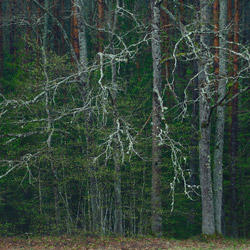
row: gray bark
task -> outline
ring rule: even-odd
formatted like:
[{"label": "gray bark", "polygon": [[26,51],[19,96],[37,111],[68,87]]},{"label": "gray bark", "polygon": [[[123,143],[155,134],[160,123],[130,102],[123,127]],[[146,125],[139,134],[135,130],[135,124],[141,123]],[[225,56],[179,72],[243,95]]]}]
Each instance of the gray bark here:
[{"label": "gray bark", "polygon": [[[48,42],[47,40],[48,28],[48,22],[49,16],[47,12],[46,13],[45,11],[44,18],[44,24],[43,39],[43,45],[45,49],[46,50]],[[44,7],[46,10],[47,11],[49,10],[49,0],[47,0],[45,1],[45,5]]]},{"label": "gray bark", "polygon": [[[115,150],[113,160],[114,158],[114,163],[115,167],[114,168],[115,172],[114,179],[115,201],[114,232],[118,235],[122,235],[123,233],[123,216],[122,207],[121,178],[121,166],[119,150],[119,144],[118,137],[115,141]],[[117,106],[117,69],[114,57],[111,62],[112,84],[112,89],[111,93],[113,113],[113,124],[115,129],[117,130],[117,119],[119,119],[119,116]],[[117,18],[117,14],[115,10],[114,14],[112,14],[112,1],[109,1],[109,3],[108,7],[110,12],[108,20],[108,25],[112,32],[113,35],[115,31],[116,29]],[[113,37],[111,34],[110,38],[110,42],[111,46],[112,54],[115,55],[115,49]]]},{"label": "gray bark", "polygon": [[200,181],[201,190],[202,208],[202,233],[206,235],[211,235],[215,233],[214,216],[213,194],[212,187],[211,167],[210,162],[210,135],[211,133],[209,119],[210,107],[210,103],[209,96],[210,88],[207,76],[207,73],[209,73],[209,67],[207,64],[207,57],[209,45],[209,33],[205,32],[207,31],[206,25],[208,25],[210,21],[210,17],[211,7],[207,0],[200,0],[200,12],[201,32],[200,39],[201,53],[199,63],[199,120],[200,129],[199,152]]},{"label": "gray bark", "polygon": [[86,6],[88,3],[88,1],[84,0],[75,0],[75,5],[76,3],[77,9],[78,29],[80,55],[80,63],[82,71],[81,74],[81,80],[84,86],[85,84],[86,86],[88,74],[87,73],[88,58],[87,53],[87,47],[86,30],[86,26],[84,20],[84,19],[86,16]]},{"label": "gray bark", "polygon": [[161,123],[161,110],[160,101],[162,101],[161,96],[162,87],[161,68],[161,59],[160,26],[160,7],[157,0],[151,0],[152,16],[152,47],[153,69],[153,84],[152,107],[152,169],[152,194],[151,198],[152,206],[152,231],[155,235],[160,236],[162,235],[162,221],[161,188],[161,173],[160,158],[161,152],[159,144],[159,139],[158,137],[160,129]]},{"label": "gray bark", "polygon": [[[223,180],[223,158],[224,138],[225,116],[225,106],[220,104],[217,108],[217,114],[216,131],[215,140],[214,163],[214,170],[213,174],[214,180],[214,197],[215,219],[216,233],[222,234],[222,210]],[[226,74],[226,51],[225,53],[226,43],[225,39],[226,37],[227,13],[227,0],[220,0],[220,15],[219,19],[220,33],[220,37],[219,42],[220,40],[219,63],[219,70],[218,93],[218,102],[220,102],[222,98],[226,95],[226,78],[225,80]]]},{"label": "gray bark", "polygon": [[[80,53],[79,57],[80,61],[80,76],[81,76],[80,80],[81,84],[80,88],[83,102],[86,102],[86,98],[88,85],[87,83],[88,79],[88,60],[86,30],[86,26],[84,20],[87,17],[86,12],[86,6],[89,4],[87,0],[75,0],[78,25],[79,49]],[[96,173],[97,169],[93,166],[89,166],[89,189],[90,195],[91,217],[91,223],[90,228],[93,232],[97,232],[100,228],[100,221],[99,208],[98,206],[99,204],[97,186]],[[88,157],[91,157],[92,153],[93,152],[89,152],[89,149],[93,143],[94,140],[91,134],[92,121],[92,117],[88,114],[86,114],[87,119],[86,120],[87,136],[86,134],[87,140],[87,151]]]}]

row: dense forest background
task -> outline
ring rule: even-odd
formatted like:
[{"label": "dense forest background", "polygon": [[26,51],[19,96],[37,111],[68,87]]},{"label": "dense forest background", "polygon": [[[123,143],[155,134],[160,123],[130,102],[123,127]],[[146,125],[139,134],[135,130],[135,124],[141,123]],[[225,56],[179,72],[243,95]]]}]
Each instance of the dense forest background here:
[{"label": "dense forest background", "polygon": [[212,1],[174,0],[0,0],[0,231],[0,235],[35,234],[54,234],[75,233],[79,231],[101,235],[146,235],[188,237],[202,233],[210,235],[215,233],[236,237],[250,237],[250,128],[249,75],[250,3],[246,0],[216,0]]}]

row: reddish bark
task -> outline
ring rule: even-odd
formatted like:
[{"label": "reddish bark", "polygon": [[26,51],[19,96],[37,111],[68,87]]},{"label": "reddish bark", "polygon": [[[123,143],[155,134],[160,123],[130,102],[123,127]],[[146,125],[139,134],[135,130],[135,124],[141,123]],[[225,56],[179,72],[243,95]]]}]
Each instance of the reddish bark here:
[{"label": "reddish bark", "polygon": [[[238,144],[237,140],[238,126],[238,96],[230,103],[231,108],[230,138],[229,152],[231,157],[231,174],[230,178],[231,182],[231,235],[234,237],[238,237],[237,214],[237,189],[236,185],[237,159],[237,154]],[[239,0],[234,0],[234,8],[235,12],[234,17],[234,22],[233,45],[233,51],[237,53],[239,50],[238,42],[239,44],[239,24],[240,20],[239,5]],[[238,72],[239,68],[238,57],[235,53],[233,56],[233,69],[232,73],[234,80],[233,86],[231,91],[231,95],[235,96],[238,92]]]},{"label": "reddish bark", "polygon": [[3,58],[4,60],[3,53],[3,37],[2,20],[3,15],[2,2],[4,1],[0,0],[0,92],[2,92],[3,88],[1,79],[3,75]]},{"label": "reddish bark", "polygon": [[27,7],[28,23],[29,23],[27,29],[26,36],[26,40],[29,41],[30,41],[31,28],[30,23],[31,25],[31,0],[27,0]]},{"label": "reddish bark", "polygon": [[[63,29],[65,26],[65,21],[64,17],[65,11],[65,1],[63,0],[61,2],[61,13],[62,21],[61,19],[62,25]],[[63,34],[61,36],[62,41],[61,39],[62,43],[61,46],[62,54],[63,56],[65,53],[65,40]]]},{"label": "reddish bark", "polygon": [[[71,42],[76,56],[79,60],[80,51],[79,46],[79,40],[78,23],[76,9],[76,7],[74,1],[72,0],[72,5],[71,9],[72,13],[71,22]],[[74,61],[73,57],[72,59],[71,58],[72,62]]]},{"label": "reddish bark", "polygon": [[[17,24],[13,23],[12,23],[10,27],[10,34],[9,38],[10,44],[10,53],[13,57],[13,61],[15,61],[16,55],[16,49],[15,42],[16,30],[15,25]],[[10,2],[11,14],[12,18],[16,17],[15,16],[16,2],[16,0],[13,0]]]}]

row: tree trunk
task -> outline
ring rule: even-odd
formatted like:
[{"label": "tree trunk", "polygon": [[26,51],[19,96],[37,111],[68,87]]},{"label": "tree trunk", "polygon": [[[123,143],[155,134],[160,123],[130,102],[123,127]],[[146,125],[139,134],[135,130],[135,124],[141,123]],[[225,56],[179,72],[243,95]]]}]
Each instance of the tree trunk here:
[{"label": "tree trunk", "polygon": [[215,0],[214,3],[213,8],[214,26],[214,45],[215,49],[214,58],[214,63],[215,81],[215,85],[216,89],[218,88],[218,84],[219,68],[219,12],[220,14],[219,7],[219,0]]},{"label": "tree trunk", "polygon": [[[29,22],[28,25],[26,33],[26,38],[27,42],[30,42],[31,30],[31,0],[27,0],[27,8],[28,22]],[[27,46],[26,50],[28,50],[28,46],[30,45],[25,45]]]},{"label": "tree trunk", "polygon": [[16,34],[16,26],[14,18],[15,18],[16,2],[16,0],[12,0],[11,2],[10,0],[11,10],[11,15],[13,19],[12,22],[13,22],[10,27],[10,53],[13,57],[13,62],[15,62],[16,54],[15,38]]},{"label": "tree trunk", "polygon": [[[168,15],[164,12],[166,11],[161,11],[161,20],[164,39],[164,41],[162,44],[162,49],[165,57],[168,57],[169,55],[169,33],[170,25]],[[169,75],[169,60],[166,60],[164,64],[165,68],[163,70],[164,77],[166,80],[167,82]],[[168,6],[168,2],[167,0],[162,3],[166,9]]]},{"label": "tree trunk", "polygon": [[214,219],[214,207],[213,202],[212,181],[211,172],[210,157],[210,124],[209,120],[210,106],[209,94],[210,88],[209,84],[207,81],[207,75],[205,75],[209,73],[209,67],[207,64],[208,59],[207,56],[207,49],[209,46],[209,34],[205,32],[207,30],[206,25],[208,25],[210,21],[210,4],[205,0],[200,0],[200,17],[201,27],[200,44],[202,53],[200,58],[199,65],[199,107],[200,129],[199,154],[200,180],[201,191],[202,207],[202,233],[206,235],[210,235],[214,234],[215,230]]},{"label": "tree trunk", "polygon": [[103,27],[104,17],[104,0],[97,0],[98,2],[98,24],[97,22],[98,30],[98,52],[103,52],[104,38],[104,32],[102,31]]},{"label": "tree trunk", "polygon": [[[49,16],[47,12],[44,15],[44,20],[45,18],[44,23],[43,38],[43,46],[45,50],[47,49],[48,45],[48,35],[47,37],[48,31],[48,22]],[[44,5],[46,10],[50,9],[49,8],[49,0],[45,0],[45,5]]]},{"label": "tree trunk", "polygon": [[[222,208],[223,186],[223,166],[224,138],[225,116],[225,107],[220,105],[217,108],[217,114],[216,129],[215,140],[214,163],[213,181],[214,187],[214,194],[215,216],[215,225],[217,233],[222,234]],[[220,32],[219,30],[220,38],[219,43],[220,47],[219,54],[219,64],[218,95],[218,102],[220,102],[222,98],[226,95],[226,86],[227,66],[226,61],[227,63],[226,53],[225,48],[226,50],[226,37],[227,15],[227,0],[220,0],[220,13],[219,20]]]},{"label": "tree trunk", "polygon": [[3,20],[3,8],[2,3],[3,5],[3,0],[0,0],[0,93],[4,92],[3,91],[2,79],[1,79],[3,76],[3,66],[4,66],[3,62],[4,58],[3,53],[3,28],[2,26],[3,22],[2,18]]},{"label": "tree trunk", "polygon": [[[75,54],[77,59],[79,59],[80,52],[79,49],[79,42],[78,25],[77,14],[76,9],[75,0],[72,0],[72,5],[71,10],[72,14],[71,21],[71,43],[73,47],[74,51]],[[74,62],[74,58],[72,56],[71,61]]]},{"label": "tree trunk", "polygon": [[[88,88],[88,82],[87,84],[88,76],[88,54],[87,45],[86,30],[86,26],[84,20],[86,17],[86,7],[88,4],[88,0],[75,0],[75,5],[74,9],[75,17],[74,23],[78,25],[75,30],[76,34],[75,35],[75,39],[77,36],[77,43],[73,44],[79,49],[79,55],[81,70],[80,74],[81,87],[80,85],[82,99],[84,103],[87,94]],[[89,183],[90,201],[91,212],[90,219],[91,217],[90,229],[92,232],[96,232],[100,230],[100,220],[98,204],[99,204],[98,197],[97,183],[96,172],[97,170],[95,166],[91,165],[89,168],[89,175],[88,179]],[[92,150],[94,139],[91,133],[91,128],[93,125],[92,116],[86,113],[86,129],[87,153],[87,157],[90,158],[92,157]],[[75,46],[74,48],[76,55],[77,53]]]},{"label": "tree trunk", "polygon": [[[232,211],[231,218],[231,225],[232,229],[231,233],[233,237],[238,237],[238,233],[237,210],[237,196],[236,177],[237,165],[236,167],[237,161],[237,152],[238,144],[237,140],[238,124],[238,96],[232,102],[231,106],[232,106],[231,130],[230,152],[231,154],[231,207]],[[238,53],[239,51],[238,42],[239,44],[239,22],[240,18],[239,13],[239,0],[235,0],[235,4],[234,29],[234,44],[233,48],[234,52]],[[238,56],[234,53],[233,60],[233,69],[234,81],[232,94],[234,95],[238,93],[238,80],[237,78],[239,65],[238,64]]]},{"label": "tree trunk", "polygon": [[[64,18],[65,14],[65,0],[62,0],[61,3],[61,20],[62,26],[65,30],[65,16]],[[65,35],[61,34],[61,55],[64,55],[66,51],[65,50],[65,41],[64,36]]]},{"label": "tree trunk", "polygon": [[[54,45],[53,43],[54,47],[54,51],[58,54],[59,54],[59,34],[60,34],[58,26],[56,22],[54,22],[53,27],[53,31]],[[54,0],[53,13],[53,14],[55,18],[59,19],[59,7],[58,0]]]},{"label": "tree trunk", "polygon": [[160,7],[157,0],[151,0],[152,16],[152,47],[153,69],[153,84],[152,107],[152,198],[152,231],[155,235],[160,236],[162,235],[162,216],[161,193],[161,167],[160,162],[161,152],[159,144],[159,140],[158,136],[160,131],[161,123],[161,114],[162,116],[160,101],[162,101],[161,94],[162,89],[161,66],[161,50],[160,27]]}]

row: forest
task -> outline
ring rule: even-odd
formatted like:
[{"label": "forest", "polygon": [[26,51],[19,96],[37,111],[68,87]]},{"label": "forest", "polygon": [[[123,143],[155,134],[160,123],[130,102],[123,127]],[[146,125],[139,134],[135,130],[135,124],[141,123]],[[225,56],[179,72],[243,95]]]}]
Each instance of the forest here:
[{"label": "forest", "polygon": [[145,236],[187,238],[199,235],[244,238],[250,238],[250,100],[248,96],[250,88],[250,2],[246,0],[42,0],[0,0],[0,236],[13,236],[25,234],[40,235],[70,235],[81,232],[91,235],[104,236]]}]

